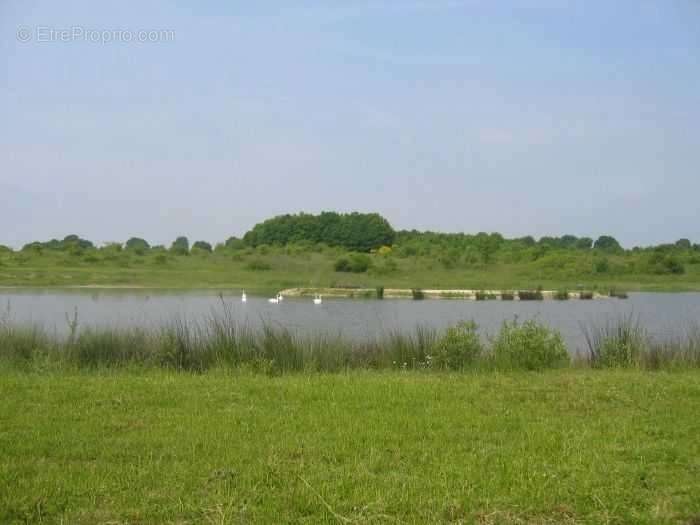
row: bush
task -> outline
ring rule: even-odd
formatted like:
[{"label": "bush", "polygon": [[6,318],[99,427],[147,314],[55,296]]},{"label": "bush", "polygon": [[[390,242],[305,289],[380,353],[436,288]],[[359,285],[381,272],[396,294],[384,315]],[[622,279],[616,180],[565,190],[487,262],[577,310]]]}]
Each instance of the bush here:
[{"label": "bush", "polygon": [[253,271],[266,271],[271,270],[271,265],[263,260],[258,259],[254,259],[246,265],[246,269]]},{"label": "bush", "polygon": [[512,292],[504,291],[506,292],[502,292],[501,297],[502,300],[507,301],[513,301],[515,297],[515,294]]},{"label": "bush", "polygon": [[334,270],[337,272],[341,272],[364,273],[371,267],[371,260],[369,256],[362,254],[353,254],[348,258],[344,257],[337,260],[334,264]]},{"label": "bush", "polygon": [[382,299],[384,298],[384,286],[377,286],[376,289],[376,298],[381,300]]},{"label": "bush", "polygon": [[559,290],[555,292],[554,297],[555,300],[568,300],[569,298],[569,292],[566,290]]},{"label": "bush", "polygon": [[445,332],[434,344],[431,350],[431,356],[432,366],[439,368],[454,370],[460,369],[467,365],[473,364],[483,354],[483,346],[477,333],[477,325],[472,321],[459,323],[458,325],[448,328]]},{"label": "bush", "polygon": [[601,274],[608,273],[610,270],[610,266],[609,261],[605,258],[604,258],[597,260],[594,264],[594,269],[595,273]]},{"label": "bush", "polygon": [[420,289],[413,289],[411,290],[412,294],[412,298],[415,300],[423,300],[425,297],[424,292]]},{"label": "bush", "polygon": [[511,322],[506,321],[492,343],[492,356],[494,363],[498,368],[511,369],[539,370],[563,366],[569,363],[569,356],[560,333],[532,320],[520,324],[515,320]]},{"label": "bush", "polygon": [[593,292],[589,291],[581,291],[579,295],[579,298],[582,300],[592,300],[594,295]]}]

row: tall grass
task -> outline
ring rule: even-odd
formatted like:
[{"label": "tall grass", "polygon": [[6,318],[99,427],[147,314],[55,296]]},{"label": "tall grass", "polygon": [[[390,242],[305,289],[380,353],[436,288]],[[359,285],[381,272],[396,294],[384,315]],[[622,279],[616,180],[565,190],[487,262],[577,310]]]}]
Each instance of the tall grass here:
[{"label": "tall grass", "polygon": [[610,368],[614,367],[627,368],[635,367],[653,370],[675,368],[689,368],[700,367],[700,325],[692,324],[685,333],[671,339],[655,340],[641,324],[638,318],[629,315],[610,320],[603,324],[582,326],[587,348],[586,362],[593,368]]},{"label": "tall grass", "polygon": [[[322,333],[304,335],[265,321],[259,329],[236,321],[230,306],[222,302],[223,309],[198,322],[177,318],[157,329],[129,328],[81,328],[76,317],[69,319],[70,333],[65,337],[52,335],[37,326],[22,326],[0,320],[0,364],[12,367],[34,369],[47,367],[89,369],[137,366],[201,372],[214,368],[245,368],[270,375],[293,372],[337,372],[349,369],[521,369],[537,370],[568,365],[568,356],[560,334],[535,321],[504,323],[499,333],[484,344],[474,323],[461,323],[442,331],[419,325],[412,331],[394,331],[375,339],[353,340],[341,336]],[[637,319],[630,316],[609,321],[604,324],[582,326],[587,348],[584,363],[592,368],[635,367],[653,370],[658,369],[700,367],[700,325],[696,325],[677,337],[661,341],[652,340]]]}]

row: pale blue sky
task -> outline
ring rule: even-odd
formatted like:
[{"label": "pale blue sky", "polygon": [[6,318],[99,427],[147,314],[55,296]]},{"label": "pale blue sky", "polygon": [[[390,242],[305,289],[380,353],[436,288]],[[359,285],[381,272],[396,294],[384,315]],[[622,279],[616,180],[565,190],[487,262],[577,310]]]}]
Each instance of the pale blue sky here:
[{"label": "pale blue sky", "polygon": [[[75,233],[99,242],[142,236],[154,243],[169,243],[177,234],[215,242],[244,232],[257,221],[280,213],[329,209],[379,211],[397,228],[474,232],[498,231],[507,236],[611,233],[628,246],[689,238],[700,243],[700,2],[693,0],[580,1],[530,0],[495,2],[480,0],[185,2],[124,2],[3,0],[0,11],[0,179],[0,244],[13,245]],[[45,41],[48,29],[93,31],[171,30],[175,38],[156,42]],[[29,30],[30,41],[20,43],[17,30]]]}]

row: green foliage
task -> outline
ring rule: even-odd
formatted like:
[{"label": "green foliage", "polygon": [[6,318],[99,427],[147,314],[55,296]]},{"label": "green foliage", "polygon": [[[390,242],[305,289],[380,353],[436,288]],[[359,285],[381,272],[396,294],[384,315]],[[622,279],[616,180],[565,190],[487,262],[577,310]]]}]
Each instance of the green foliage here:
[{"label": "green foliage", "polygon": [[668,274],[679,275],[685,273],[685,267],[677,256],[665,253],[661,251],[656,251],[649,257],[649,272],[660,275]]},{"label": "green foliage", "polygon": [[620,367],[626,367],[637,366],[648,345],[648,336],[637,320],[629,316],[606,322],[603,326],[582,326],[588,350],[588,359],[591,366],[595,368]]},{"label": "green foliage", "polygon": [[246,265],[246,269],[252,271],[268,271],[272,269],[271,265],[267,262],[261,259],[256,258],[250,261]]},{"label": "green foliage", "polygon": [[608,273],[610,270],[610,264],[607,258],[600,258],[595,261],[594,265],[594,269],[595,273],[602,274]]},{"label": "green foliage", "polygon": [[128,239],[124,247],[128,250],[134,250],[137,254],[142,255],[150,249],[150,246],[148,242],[141,238],[133,237]]},{"label": "green foliage", "polygon": [[352,254],[348,257],[343,257],[337,260],[334,264],[334,270],[337,272],[341,272],[364,273],[369,269],[372,263],[371,258],[365,254]]},{"label": "green foliage", "polygon": [[233,236],[226,240],[224,245],[226,250],[235,251],[244,249],[247,246],[243,240]]},{"label": "green foliage", "polygon": [[559,290],[555,292],[554,297],[555,300],[568,300],[569,298],[569,294],[568,290]]},{"label": "green foliage", "polygon": [[171,244],[170,252],[175,255],[189,255],[189,242],[186,236],[181,236],[176,238],[176,240]]},{"label": "green foliage", "polygon": [[511,369],[539,370],[564,366],[569,363],[569,356],[560,333],[532,320],[520,324],[515,320],[511,322],[505,321],[500,331],[492,342],[491,350],[493,362],[498,368]]},{"label": "green foliage", "polygon": [[459,323],[455,326],[449,327],[435,343],[431,351],[431,365],[436,368],[458,370],[475,363],[481,356],[484,350],[477,331],[477,325],[472,321]]},{"label": "green foliage", "polygon": [[420,289],[415,289],[415,288],[411,290],[413,300],[422,300],[426,297],[425,296],[424,292]]},{"label": "green foliage", "polygon": [[610,251],[612,252],[617,251],[621,251],[622,249],[619,243],[613,236],[602,235],[595,241],[594,248],[605,251]]},{"label": "green foliage", "polygon": [[387,220],[375,213],[365,214],[359,213],[341,214],[334,212],[323,212],[319,215],[301,213],[297,215],[284,215],[269,219],[256,225],[248,232],[244,236],[245,243],[252,246],[263,244],[277,244],[284,245],[295,242],[307,241],[314,243],[324,243],[330,246],[341,246],[350,250],[367,252],[385,245],[389,246],[393,243],[395,234]]},{"label": "green foliage", "polygon": [[380,300],[382,300],[384,297],[384,286],[377,286],[376,289],[376,298]]},{"label": "green foliage", "polygon": [[205,241],[197,241],[193,244],[192,248],[195,249],[210,253],[212,252],[212,248],[211,244]]}]

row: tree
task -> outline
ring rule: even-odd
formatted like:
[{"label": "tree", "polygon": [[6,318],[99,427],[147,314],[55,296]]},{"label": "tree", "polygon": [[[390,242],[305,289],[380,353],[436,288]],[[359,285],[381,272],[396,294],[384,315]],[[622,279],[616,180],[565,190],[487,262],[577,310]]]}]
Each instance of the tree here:
[{"label": "tree", "polygon": [[341,214],[334,212],[322,212],[319,216],[303,213],[295,215],[282,215],[257,224],[245,234],[243,239],[246,244],[254,247],[262,244],[273,245],[286,245],[292,243],[308,242],[314,244],[322,243],[331,246],[341,246],[353,251],[369,252],[384,245],[389,246],[393,244],[396,234],[386,219],[375,213],[357,213]]},{"label": "tree", "polygon": [[212,248],[211,244],[205,241],[196,241],[193,245],[192,249],[196,249],[211,253],[212,252]]},{"label": "tree", "polygon": [[145,239],[133,237],[127,240],[125,245],[126,249],[144,252],[150,249],[149,243]]},{"label": "tree", "polygon": [[622,250],[621,246],[615,238],[611,236],[604,235],[601,236],[595,241],[594,248],[606,251],[618,251]]},{"label": "tree", "polygon": [[682,238],[684,239],[679,239],[675,244],[676,247],[682,249],[687,250],[691,249],[692,245],[689,239]]},{"label": "tree", "polygon": [[189,242],[186,236],[181,236],[176,238],[176,239],[171,246],[170,250],[173,254],[178,255],[189,255]]}]

